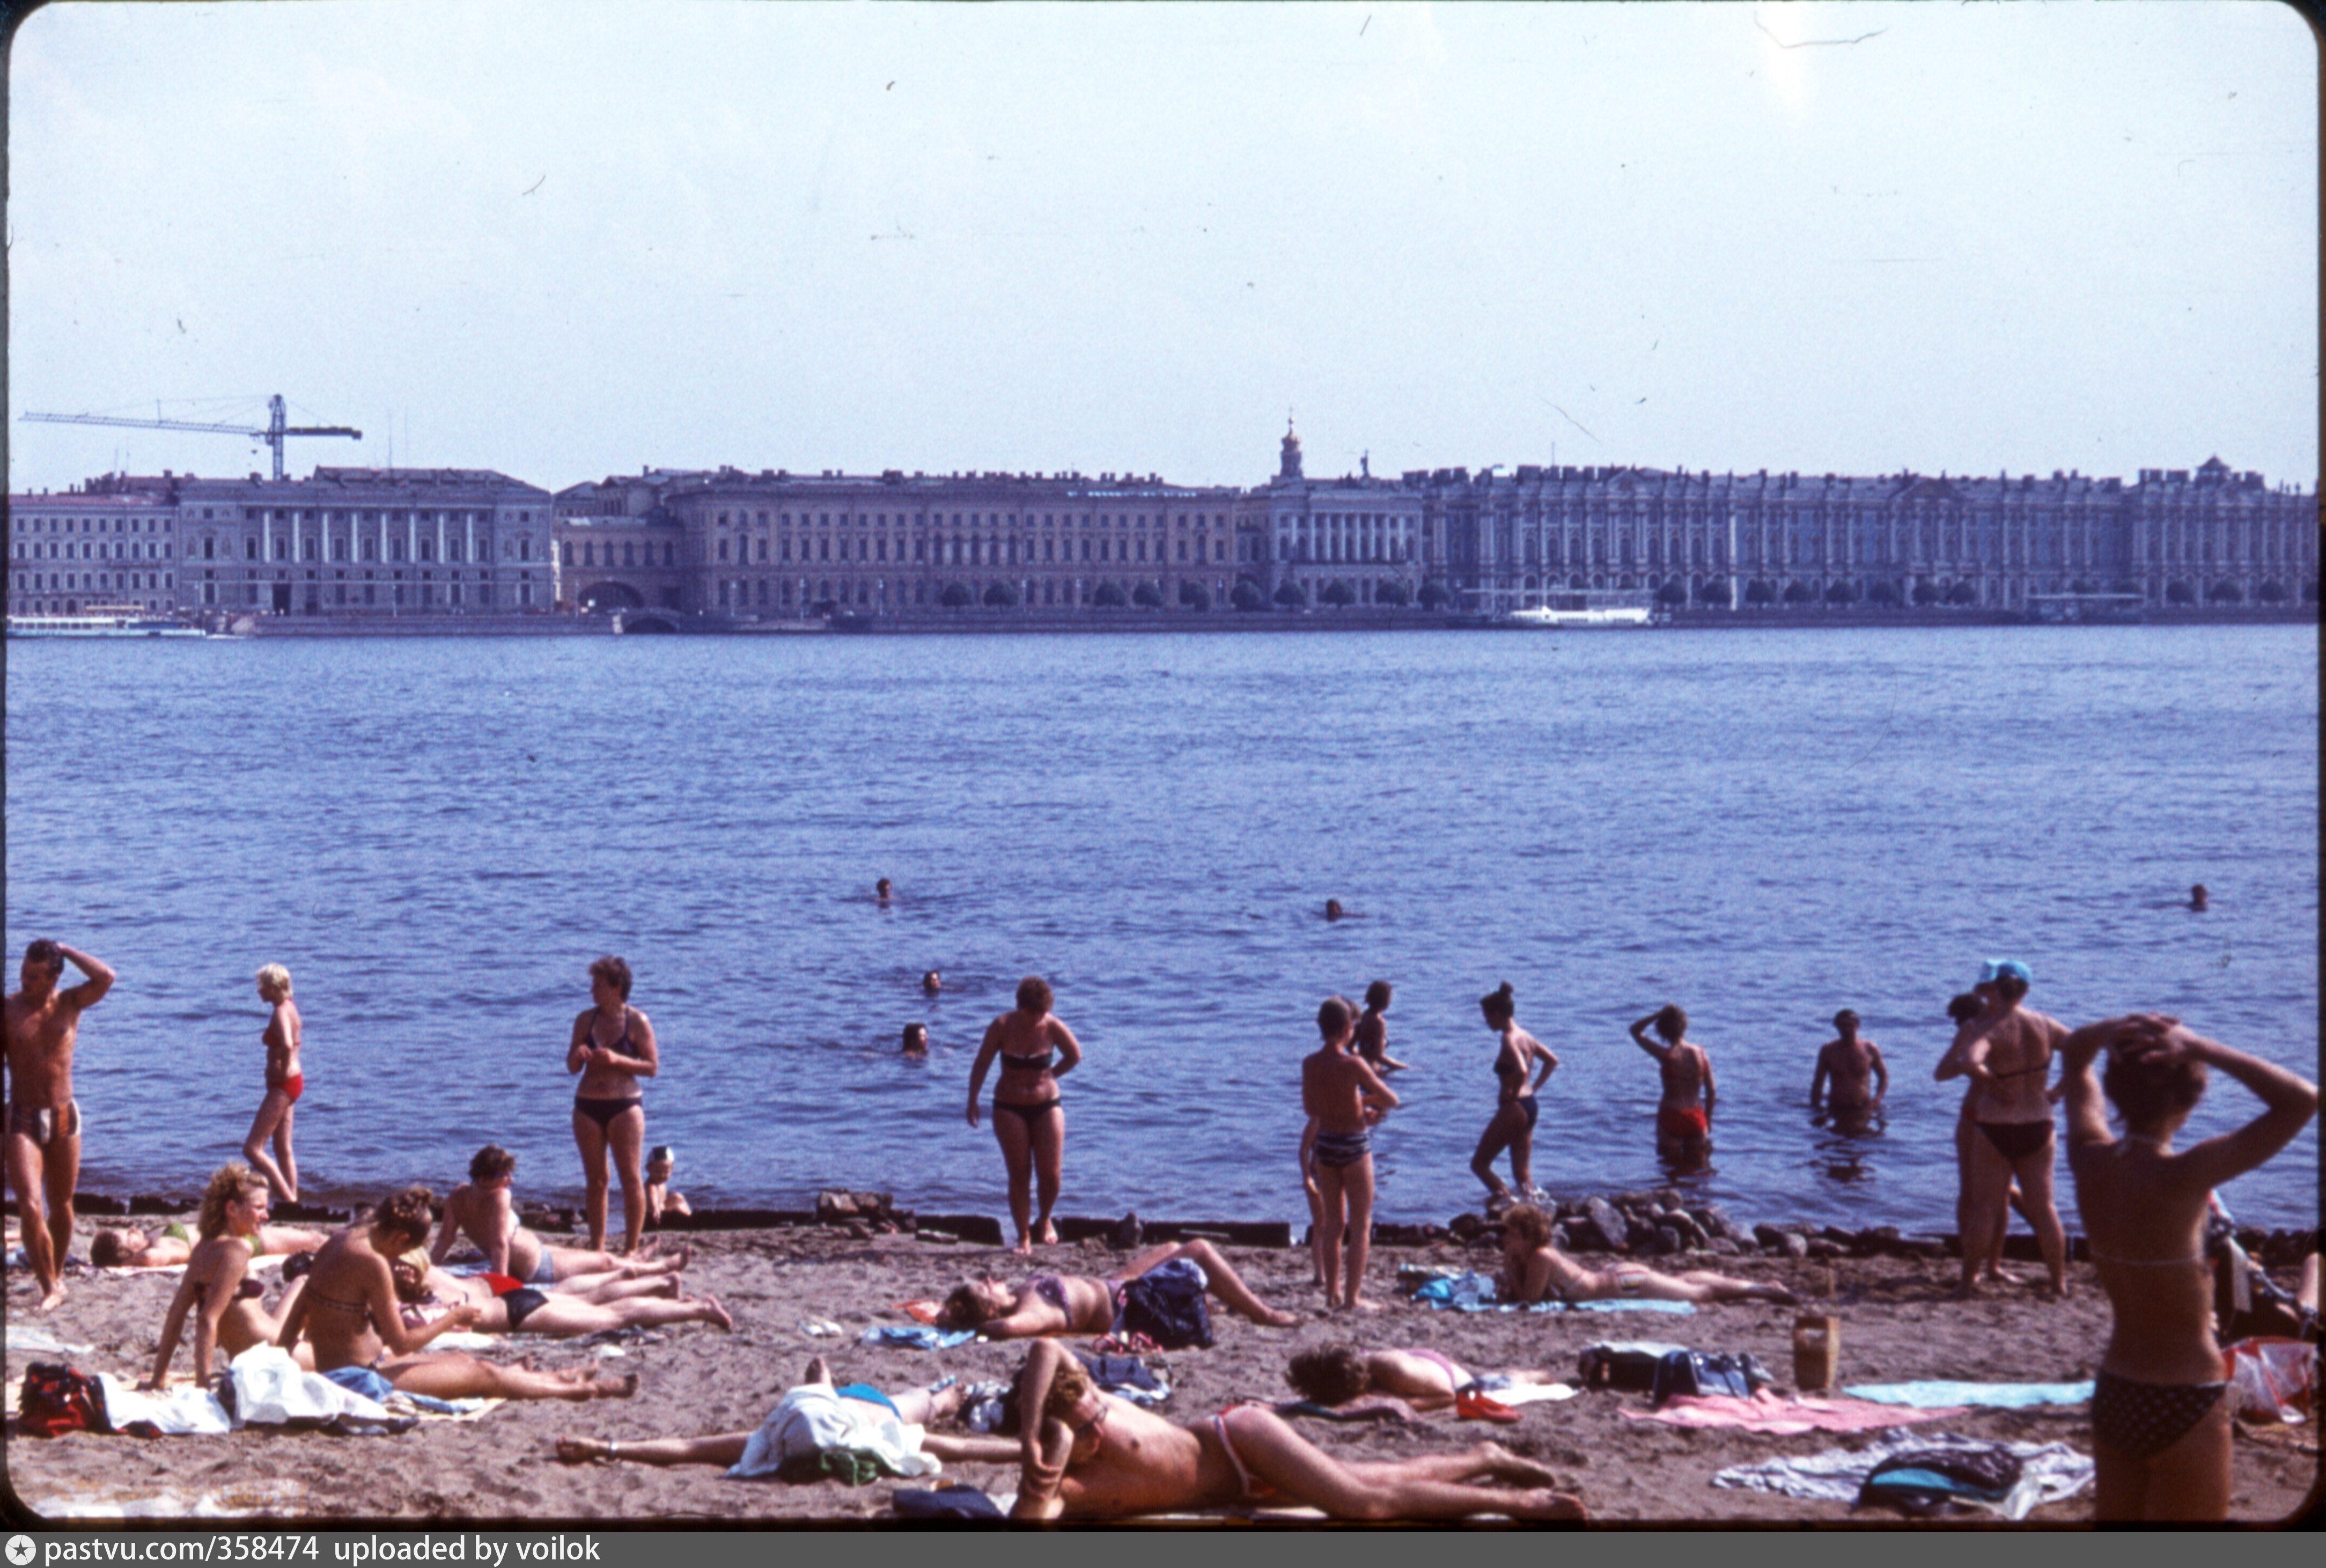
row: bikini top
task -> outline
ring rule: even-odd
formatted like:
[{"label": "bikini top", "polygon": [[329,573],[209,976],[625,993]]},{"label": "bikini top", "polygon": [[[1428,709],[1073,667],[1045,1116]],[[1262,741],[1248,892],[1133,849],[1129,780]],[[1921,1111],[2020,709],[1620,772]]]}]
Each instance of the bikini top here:
[{"label": "bikini top", "polygon": [[[643,1053],[634,1045],[630,1038],[628,1025],[628,1009],[625,1004],[622,1020],[622,1031],[618,1040],[604,1048],[618,1055],[633,1060],[643,1060]],[[589,1044],[595,1046],[594,1019],[589,1036]]]},{"label": "bikini top", "polygon": [[1002,1052],[1000,1059],[1005,1067],[1033,1072],[1047,1072],[1052,1067],[1054,1053],[1047,1050],[1039,1054],[1015,1054]]},{"label": "bikini top", "polygon": [[1025,1283],[1023,1289],[1050,1303],[1063,1312],[1069,1310],[1062,1277],[1056,1274],[1046,1273],[1028,1276]]},{"label": "bikini top", "polygon": [[1522,1062],[1515,1059],[1506,1046],[1498,1055],[1493,1069],[1495,1075],[1499,1078],[1507,1077],[1523,1081],[1527,1069]]}]

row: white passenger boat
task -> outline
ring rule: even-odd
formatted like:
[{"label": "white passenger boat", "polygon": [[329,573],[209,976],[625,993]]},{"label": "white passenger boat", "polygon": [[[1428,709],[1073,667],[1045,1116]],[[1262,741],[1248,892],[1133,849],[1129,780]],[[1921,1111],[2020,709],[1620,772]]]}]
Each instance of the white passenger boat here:
[{"label": "white passenger boat", "polygon": [[9,638],[200,638],[205,635],[199,627],[132,607],[92,606],[85,612],[69,615],[7,616],[5,635]]},{"label": "white passenger boat", "polygon": [[1655,611],[1651,594],[1636,590],[1592,590],[1545,594],[1543,606],[1510,611],[1505,618],[1507,624],[1531,629],[1556,629],[1645,626],[1654,624]]}]

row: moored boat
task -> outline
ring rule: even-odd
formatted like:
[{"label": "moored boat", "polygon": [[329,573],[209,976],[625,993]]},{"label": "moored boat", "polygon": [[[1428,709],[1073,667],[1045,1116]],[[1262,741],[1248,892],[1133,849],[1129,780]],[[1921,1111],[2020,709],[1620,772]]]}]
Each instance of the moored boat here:
[{"label": "moored boat", "polygon": [[134,607],[93,605],[79,613],[65,615],[7,616],[5,633],[8,638],[117,638],[138,637],[200,638],[205,635],[199,627]]}]

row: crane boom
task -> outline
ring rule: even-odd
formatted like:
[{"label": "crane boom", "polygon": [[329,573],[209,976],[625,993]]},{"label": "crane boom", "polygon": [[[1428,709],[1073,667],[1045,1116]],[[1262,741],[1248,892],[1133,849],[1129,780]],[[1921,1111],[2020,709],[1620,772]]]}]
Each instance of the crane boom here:
[{"label": "crane boom", "polygon": [[361,440],[362,431],[349,426],[287,427],[285,402],[279,394],[269,398],[269,423],[262,429],[243,425],[115,416],[27,412],[20,416],[23,421],[143,428],[243,435],[265,441],[272,449],[274,478],[279,481],[284,478],[284,438],[290,436],[341,436]]}]

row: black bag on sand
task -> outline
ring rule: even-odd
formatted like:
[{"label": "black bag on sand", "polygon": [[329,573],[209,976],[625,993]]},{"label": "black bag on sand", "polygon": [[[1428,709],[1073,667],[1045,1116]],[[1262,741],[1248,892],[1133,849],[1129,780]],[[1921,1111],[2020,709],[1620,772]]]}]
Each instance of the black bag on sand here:
[{"label": "black bag on sand", "polygon": [[1206,1283],[1199,1268],[1187,1259],[1177,1257],[1123,1285],[1121,1308],[1112,1331],[1118,1339],[1142,1332],[1166,1350],[1211,1347],[1214,1341],[1205,1298]]},{"label": "black bag on sand", "polygon": [[1657,1363],[1651,1388],[1651,1403],[1660,1406],[1674,1395],[1723,1395],[1749,1399],[1756,1389],[1775,1380],[1751,1354],[1707,1353],[1683,1350],[1668,1353]]},{"label": "black bag on sand", "polygon": [[1592,1344],[1579,1352],[1577,1381],[1586,1388],[1645,1392],[1654,1386],[1658,1366],[1667,1355],[1682,1352],[1681,1348],[1661,1342],[1613,1341]]},{"label": "black bag on sand", "polygon": [[1001,1520],[1006,1517],[989,1495],[973,1487],[955,1484],[935,1489],[905,1489],[895,1491],[891,1501],[896,1513],[906,1519],[959,1520]]}]

